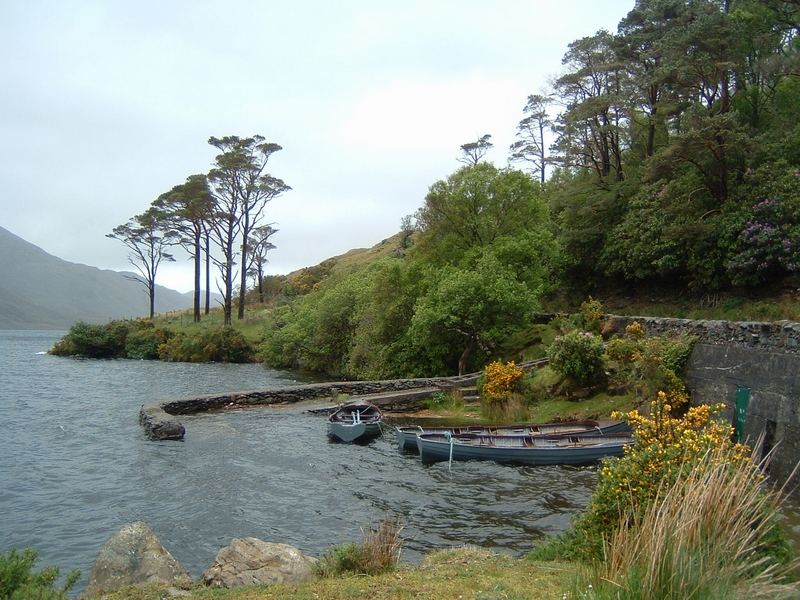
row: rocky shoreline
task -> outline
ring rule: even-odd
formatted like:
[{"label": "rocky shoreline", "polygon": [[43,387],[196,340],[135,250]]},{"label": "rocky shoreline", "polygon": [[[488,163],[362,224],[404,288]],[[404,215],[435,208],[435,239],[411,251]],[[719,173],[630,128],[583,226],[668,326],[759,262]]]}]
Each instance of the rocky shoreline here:
[{"label": "rocky shoreline", "polygon": [[[171,597],[187,595],[184,591],[195,584],[187,570],[169,553],[146,523],[140,521],[126,524],[103,545],[93,565],[86,590],[82,596],[86,600],[99,597],[129,587],[157,585],[165,588]],[[230,544],[219,551],[211,565],[204,571],[199,582],[208,587],[232,588],[241,586],[275,584],[290,584],[295,585],[314,578],[317,559],[305,555],[293,546],[249,538],[233,539]]]}]

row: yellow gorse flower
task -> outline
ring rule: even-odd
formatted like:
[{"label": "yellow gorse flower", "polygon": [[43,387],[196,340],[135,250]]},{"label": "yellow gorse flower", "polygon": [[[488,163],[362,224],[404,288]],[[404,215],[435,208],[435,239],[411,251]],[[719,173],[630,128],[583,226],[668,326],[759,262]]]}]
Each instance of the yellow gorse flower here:
[{"label": "yellow gorse flower", "polygon": [[507,398],[512,392],[523,375],[524,371],[516,365],[514,361],[505,362],[495,361],[486,366],[484,371],[485,377],[485,382],[483,386],[483,395],[492,400],[499,400]]}]

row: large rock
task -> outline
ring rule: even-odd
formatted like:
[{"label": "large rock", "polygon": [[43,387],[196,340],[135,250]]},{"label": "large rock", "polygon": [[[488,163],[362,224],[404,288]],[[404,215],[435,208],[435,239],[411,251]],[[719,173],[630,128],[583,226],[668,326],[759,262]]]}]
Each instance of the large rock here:
[{"label": "large rock", "polygon": [[103,545],[93,565],[88,585],[84,597],[98,596],[128,586],[159,584],[167,586],[188,587],[192,584],[190,575],[161,544],[150,528],[144,522],[133,522],[125,525]]},{"label": "large rock", "polygon": [[233,539],[230,545],[220,550],[213,563],[202,575],[203,583],[208,586],[229,588],[238,586],[266,584],[298,584],[314,577],[314,566],[316,559],[306,556],[293,546],[266,542],[255,538],[249,537],[241,539]]}]

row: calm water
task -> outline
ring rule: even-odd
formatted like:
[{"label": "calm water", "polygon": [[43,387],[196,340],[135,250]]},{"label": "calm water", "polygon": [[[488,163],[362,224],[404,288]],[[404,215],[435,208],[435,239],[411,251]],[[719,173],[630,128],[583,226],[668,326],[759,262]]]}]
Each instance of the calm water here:
[{"label": "calm water", "polygon": [[184,442],[148,442],[136,421],[142,402],[207,393],[275,387],[297,382],[295,374],[270,370],[257,365],[200,365],[121,360],[107,361],[66,359],[43,354],[60,336],[54,332],[0,332],[0,551],[31,546],[39,550],[42,563],[82,569],[82,589],[100,546],[125,523],[136,520],[147,521],[164,545],[196,578],[210,565],[217,551],[235,537],[251,536],[291,544],[314,556],[332,544],[360,540],[360,530],[390,511],[404,519],[404,560],[417,560],[425,550],[469,543],[517,554],[527,551],[535,538],[564,530],[573,514],[584,507],[596,480],[594,468],[529,468],[458,462],[449,474],[446,462],[424,468],[414,456],[398,453],[393,434],[364,446],[328,443],[324,418],[302,414],[299,407],[254,409],[183,417],[188,432]]}]

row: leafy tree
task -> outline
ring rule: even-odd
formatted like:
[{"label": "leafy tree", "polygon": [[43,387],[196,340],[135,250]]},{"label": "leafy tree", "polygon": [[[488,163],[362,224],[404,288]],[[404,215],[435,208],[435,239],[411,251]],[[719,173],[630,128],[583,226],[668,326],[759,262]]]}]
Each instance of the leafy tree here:
[{"label": "leafy tree", "polygon": [[533,311],[537,308],[537,294],[516,278],[512,272],[501,264],[493,254],[487,253],[472,270],[453,267],[443,267],[436,275],[436,281],[429,293],[422,297],[416,305],[410,328],[410,334],[421,352],[436,360],[452,364],[453,349],[461,348],[456,362],[459,374],[464,374],[474,353],[479,350],[490,356],[497,344],[514,329],[528,323]]},{"label": "leafy tree", "polygon": [[259,302],[263,304],[266,300],[265,296],[264,275],[264,268],[268,262],[266,257],[268,252],[276,247],[269,239],[279,231],[270,225],[265,225],[253,229],[251,239],[251,248],[248,272],[255,279],[258,292]]},{"label": "leafy tree", "polygon": [[[154,204],[163,212],[169,227],[175,232],[177,240],[188,252],[194,263],[194,295],[193,299],[194,315],[194,322],[199,322],[201,318],[200,304],[202,255],[203,249],[202,243],[208,229],[209,222],[213,214],[214,204],[205,175],[192,175],[187,178],[186,183],[178,185],[159,197]],[[209,276],[207,263],[206,282],[207,289]],[[208,253],[208,244],[204,250]]]},{"label": "leafy tree", "polygon": [[557,137],[555,147],[559,154],[559,160],[564,166],[592,171],[600,181],[624,179],[623,152],[627,143],[623,126],[625,122],[623,91],[626,84],[627,74],[614,51],[615,36],[602,29],[594,35],[572,42],[562,62],[567,68],[567,73],[558,78],[554,84],[555,91],[566,110],[559,116],[556,128]]},{"label": "leafy tree", "polygon": [[460,146],[462,154],[457,160],[467,165],[477,165],[485,155],[493,146],[490,140],[492,136],[489,134],[485,134],[477,140],[473,142],[466,143]]},{"label": "leafy tree", "polygon": [[250,248],[250,235],[263,216],[266,204],[277,196],[290,189],[284,182],[266,172],[267,163],[272,154],[282,149],[278,144],[265,142],[262,136],[257,135],[247,138],[228,136],[221,138],[210,137],[209,143],[221,152],[215,159],[214,166],[207,176],[216,203],[211,229],[211,236],[223,256],[214,260],[219,268],[223,284],[223,307],[225,324],[230,326],[232,317],[233,284],[235,276],[234,267],[238,253],[237,240],[241,239],[241,261],[238,318],[244,318],[247,267]]},{"label": "leafy tree", "polygon": [[168,247],[176,243],[176,237],[168,227],[166,213],[156,205],[152,205],[147,211],[130,219],[127,223],[116,227],[106,237],[119,240],[129,249],[128,260],[141,277],[133,275],[128,278],[143,284],[147,291],[149,299],[149,313],[151,319],[154,315],[155,307],[155,282],[158,269],[162,261],[174,261],[173,256],[167,251]]},{"label": "leafy tree", "polygon": [[486,162],[461,168],[446,179],[434,183],[426,197],[424,206],[415,214],[421,234],[416,250],[437,262],[458,263],[465,252],[473,248],[489,246],[500,237],[547,225],[547,209],[541,197],[541,191],[529,176],[517,170],[500,170]]},{"label": "leafy tree", "polygon": [[551,96],[535,94],[529,96],[522,112],[526,115],[519,123],[517,127],[517,139],[510,147],[510,161],[530,162],[534,174],[538,173],[540,183],[544,185],[546,177],[546,166],[549,162],[545,140],[545,131],[550,129],[552,122],[548,114],[548,107],[552,100]]}]

